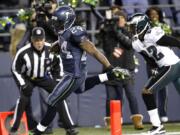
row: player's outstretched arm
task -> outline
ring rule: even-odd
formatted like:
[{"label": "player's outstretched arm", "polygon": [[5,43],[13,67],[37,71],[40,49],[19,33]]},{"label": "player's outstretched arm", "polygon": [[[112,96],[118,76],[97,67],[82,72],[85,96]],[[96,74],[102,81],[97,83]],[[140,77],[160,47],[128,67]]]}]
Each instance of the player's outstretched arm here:
[{"label": "player's outstretched arm", "polygon": [[83,50],[84,50],[95,58],[102,64],[103,64],[105,68],[107,68],[111,67],[111,65],[107,59],[95,46],[92,42],[87,39],[86,39],[82,41],[80,45]]},{"label": "player's outstretched arm", "polygon": [[172,47],[176,47],[180,48],[180,41],[176,38],[172,36],[166,35],[163,36],[156,42],[158,45]]},{"label": "player's outstretched arm", "polygon": [[124,48],[128,50],[131,49],[132,49],[132,40],[124,34],[123,33],[118,31],[117,33],[116,31],[116,35],[118,38],[118,40]]}]

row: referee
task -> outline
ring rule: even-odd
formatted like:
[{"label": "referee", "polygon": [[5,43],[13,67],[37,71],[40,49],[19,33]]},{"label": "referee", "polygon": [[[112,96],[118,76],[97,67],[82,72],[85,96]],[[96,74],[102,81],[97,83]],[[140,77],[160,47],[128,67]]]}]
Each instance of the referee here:
[{"label": "referee", "polygon": [[[12,68],[12,70],[13,76],[16,82],[20,89],[20,96],[17,101],[14,116],[13,124],[11,128],[11,133],[15,133],[18,130],[23,112],[24,112],[26,107],[30,101],[30,98],[32,94],[33,90],[34,87],[38,87],[42,88],[48,92],[49,93],[51,93],[57,83],[55,79],[56,78],[57,80],[60,76],[60,70],[61,68],[56,66],[60,66],[59,61],[60,63],[60,58],[55,55],[54,55],[49,52],[50,44],[46,42],[45,41],[45,33],[43,28],[39,27],[35,27],[32,31],[31,39],[31,43],[30,43],[19,49],[13,61]],[[62,103],[58,105],[58,108],[60,108],[60,113],[64,127],[68,129],[72,128],[74,124],[71,118],[65,101],[62,102]]]}]

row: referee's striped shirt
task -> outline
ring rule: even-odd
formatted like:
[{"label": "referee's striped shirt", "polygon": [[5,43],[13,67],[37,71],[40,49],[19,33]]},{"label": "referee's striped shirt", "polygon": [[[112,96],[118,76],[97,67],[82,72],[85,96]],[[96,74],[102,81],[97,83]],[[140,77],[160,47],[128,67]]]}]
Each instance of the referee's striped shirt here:
[{"label": "referee's striped shirt", "polygon": [[[24,81],[25,76],[26,76],[33,79],[34,78],[42,78],[47,76],[51,71],[53,67],[51,66],[54,65],[56,66],[54,70],[60,72],[58,73],[61,77],[63,75],[63,71],[62,62],[60,58],[61,57],[56,57],[51,53],[49,52],[50,44],[46,42],[45,43],[44,48],[42,52],[40,52],[36,51],[32,45],[30,43],[19,49],[13,61],[12,68],[12,72],[15,78],[19,83],[21,86],[25,84],[25,79]],[[58,66],[55,64],[58,63]],[[56,75],[58,74],[56,73],[55,73]]]}]

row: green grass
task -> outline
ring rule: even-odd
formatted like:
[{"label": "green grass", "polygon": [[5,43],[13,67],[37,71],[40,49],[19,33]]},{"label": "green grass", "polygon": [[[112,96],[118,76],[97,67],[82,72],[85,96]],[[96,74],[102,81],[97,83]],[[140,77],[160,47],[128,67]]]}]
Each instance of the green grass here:
[{"label": "green grass", "polygon": [[[80,127],[76,129],[80,130],[79,131],[79,134],[77,135],[110,135],[110,131],[105,128],[100,128],[84,127]],[[134,129],[133,125],[123,125],[122,132],[123,130],[123,134],[134,134],[132,133],[136,134],[144,132],[145,132],[152,126],[149,124],[145,124],[145,128],[142,130],[134,130]],[[167,123],[169,124],[165,124],[165,129],[166,127],[167,132],[180,132],[180,123]],[[55,132],[52,134],[50,135],[65,135],[65,133],[64,129],[60,128],[55,129],[53,131]]]}]

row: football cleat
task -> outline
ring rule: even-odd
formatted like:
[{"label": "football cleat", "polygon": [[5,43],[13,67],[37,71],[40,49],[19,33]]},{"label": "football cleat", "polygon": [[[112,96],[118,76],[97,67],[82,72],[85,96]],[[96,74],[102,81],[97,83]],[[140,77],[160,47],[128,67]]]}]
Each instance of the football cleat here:
[{"label": "football cleat", "polygon": [[163,125],[162,125],[158,127],[154,126],[148,131],[148,135],[163,135],[167,132],[166,131]]},{"label": "football cleat", "polygon": [[36,128],[36,130],[35,128],[33,132],[32,130],[33,134],[34,135],[42,135],[44,133],[40,131]]},{"label": "football cleat", "polygon": [[74,128],[70,129],[66,129],[66,135],[76,135],[80,132]]},{"label": "football cleat", "polygon": [[9,132],[9,135],[16,135],[17,133],[18,128],[12,127],[11,128]]}]

